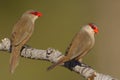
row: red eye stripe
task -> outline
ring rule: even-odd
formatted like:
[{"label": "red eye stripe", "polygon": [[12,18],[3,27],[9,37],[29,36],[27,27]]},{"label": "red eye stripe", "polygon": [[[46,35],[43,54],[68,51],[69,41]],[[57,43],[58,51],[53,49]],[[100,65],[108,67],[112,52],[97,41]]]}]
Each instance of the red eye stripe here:
[{"label": "red eye stripe", "polygon": [[91,23],[89,23],[89,27],[90,25],[92,29],[95,29],[97,26],[95,24]]},{"label": "red eye stripe", "polygon": [[39,17],[43,15],[42,14],[41,12],[31,12],[29,13]]}]

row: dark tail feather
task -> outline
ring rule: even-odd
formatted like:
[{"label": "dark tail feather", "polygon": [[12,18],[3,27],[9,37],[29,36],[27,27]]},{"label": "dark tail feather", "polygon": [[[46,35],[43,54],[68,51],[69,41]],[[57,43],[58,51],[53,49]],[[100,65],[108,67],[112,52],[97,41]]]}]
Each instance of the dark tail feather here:
[{"label": "dark tail feather", "polygon": [[53,69],[54,68],[58,65],[62,64],[64,61],[65,60],[60,60],[62,61],[57,61],[59,62],[55,63],[47,68],[48,71]]},{"label": "dark tail feather", "polygon": [[66,56],[65,56],[61,58],[60,58],[57,63],[52,64],[52,65],[47,68],[48,71],[53,69],[54,68],[58,65],[60,65],[65,62],[69,60],[70,59]]},{"label": "dark tail feather", "polygon": [[19,47],[13,47],[12,50],[10,61],[10,72],[13,74],[17,66],[19,61],[20,49]]}]

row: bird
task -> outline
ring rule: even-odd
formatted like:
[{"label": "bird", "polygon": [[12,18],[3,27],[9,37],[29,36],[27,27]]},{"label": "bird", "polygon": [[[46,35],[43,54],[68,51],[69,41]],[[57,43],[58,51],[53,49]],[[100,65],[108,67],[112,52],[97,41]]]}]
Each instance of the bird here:
[{"label": "bird", "polygon": [[11,40],[11,49],[10,62],[9,66],[10,68],[10,72],[13,74],[15,70],[18,65],[19,61],[20,52],[22,48],[27,42],[30,38],[34,30],[34,25],[35,21],[37,18],[42,16],[42,13],[34,10],[27,10],[27,11],[23,13],[23,14],[14,26],[12,32],[10,40]]},{"label": "bird", "polygon": [[57,65],[61,65],[63,63],[68,61],[73,60],[73,59],[81,62],[83,58],[91,49],[94,45],[95,41],[95,36],[94,35],[99,32],[98,28],[95,24],[91,23],[90,23],[86,25],[81,28],[79,32],[78,31],[74,37],[73,37],[72,41],[67,49],[66,48],[65,56],[60,58],[57,62],[52,64],[52,65],[47,68],[47,70],[51,70],[57,66]]}]

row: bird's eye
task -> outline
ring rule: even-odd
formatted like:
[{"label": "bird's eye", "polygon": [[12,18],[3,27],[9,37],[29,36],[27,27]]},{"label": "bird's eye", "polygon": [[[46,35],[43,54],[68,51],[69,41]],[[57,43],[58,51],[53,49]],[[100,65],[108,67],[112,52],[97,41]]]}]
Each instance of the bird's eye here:
[{"label": "bird's eye", "polygon": [[35,15],[39,14],[37,13],[39,12],[34,12]]},{"label": "bird's eye", "polygon": [[94,26],[90,26],[94,29],[97,27]]}]

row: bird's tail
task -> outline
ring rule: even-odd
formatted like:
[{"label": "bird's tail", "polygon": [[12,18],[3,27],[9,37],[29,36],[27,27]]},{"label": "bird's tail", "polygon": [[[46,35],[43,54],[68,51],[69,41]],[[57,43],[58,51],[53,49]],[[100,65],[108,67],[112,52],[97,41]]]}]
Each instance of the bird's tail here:
[{"label": "bird's tail", "polygon": [[15,47],[13,45],[12,50],[10,61],[10,72],[13,74],[15,70],[18,65],[19,61],[19,57],[21,48],[19,46]]},{"label": "bird's tail", "polygon": [[53,64],[47,68],[48,71],[51,70],[56,67],[56,66],[61,64],[69,60],[65,57],[62,58],[57,62]]}]

